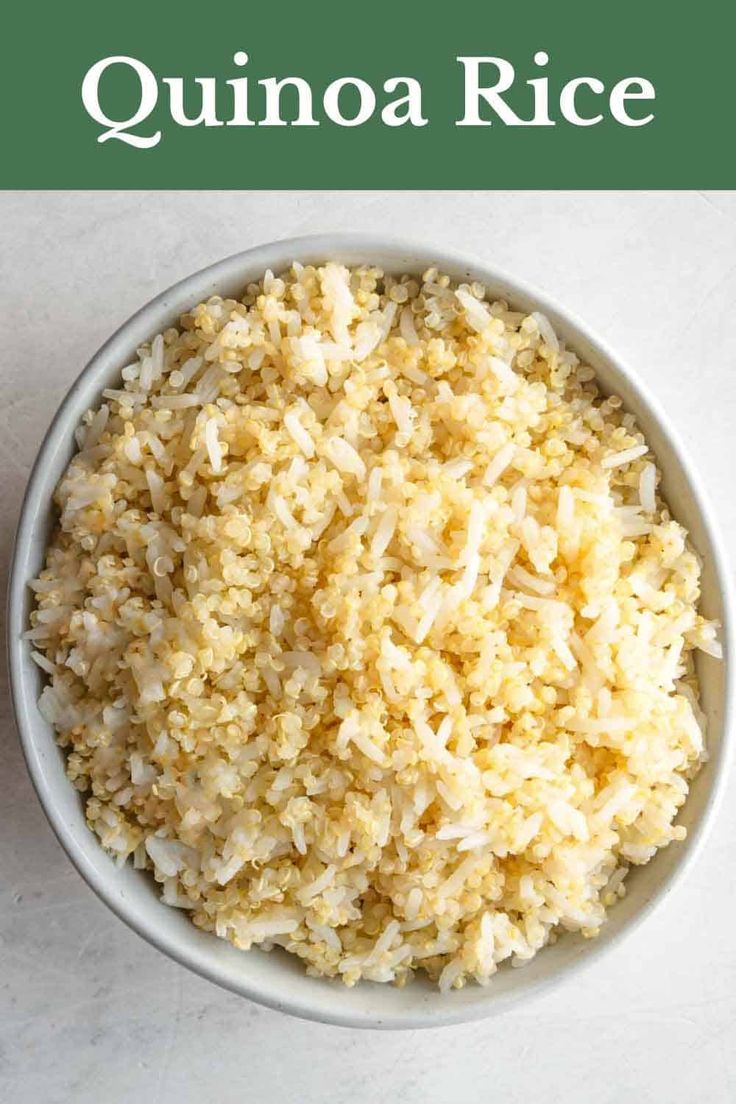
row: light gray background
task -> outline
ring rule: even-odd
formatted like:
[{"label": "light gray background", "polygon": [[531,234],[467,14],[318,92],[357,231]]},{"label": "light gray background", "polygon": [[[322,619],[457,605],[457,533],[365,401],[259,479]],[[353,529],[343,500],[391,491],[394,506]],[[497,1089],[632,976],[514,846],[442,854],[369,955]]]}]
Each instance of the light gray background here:
[{"label": "light gray background", "polygon": [[[736,832],[736,778],[702,858],[687,883],[621,947],[552,994],[499,1018],[469,1026],[389,1034],[353,1031],[300,1022],[226,994],[167,960],[114,918],[76,875],[49,830],[25,772],[3,683],[0,699],[0,1101],[10,1102],[221,1104],[247,1099],[258,1104],[362,1104],[381,1099],[410,1104],[490,1103],[643,1104],[731,1104],[736,1098],[736,876],[732,851]],[[591,324],[654,388],[706,479],[732,555],[736,547],[734,478],[736,406],[736,193],[152,193],[8,193],[0,195],[0,565],[5,576],[21,494],[41,436],[66,389],[97,346],[142,303],[179,278],[226,254],[275,238],[334,228],[399,233],[476,252],[548,291]]]}]

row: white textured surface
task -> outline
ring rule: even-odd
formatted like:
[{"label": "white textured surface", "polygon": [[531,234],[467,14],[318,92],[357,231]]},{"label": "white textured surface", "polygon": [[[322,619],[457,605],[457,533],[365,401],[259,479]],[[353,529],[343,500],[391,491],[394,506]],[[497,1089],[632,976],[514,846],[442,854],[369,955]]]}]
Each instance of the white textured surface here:
[{"label": "white textured surface", "polygon": [[[365,1104],[380,1097],[408,1104],[472,1104],[489,1101],[582,1104],[731,1104],[736,1098],[736,889],[732,841],[736,835],[736,777],[702,859],[686,884],[622,946],[553,994],[497,1019],[465,1027],[391,1034],[342,1030],[288,1019],[225,993],[169,962],[119,923],[83,884],[52,837],[26,777],[3,684],[0,706],[0,1101],[38,1104],[266,1102],[270,1104]],[[41,435],[69,384],[93,351],[134,309],[175,280],[219,257],[268,239],[320,230],[357,229],[404,233],[477,252],[546,289],[596,329],[655,389],[709,485],[732,557],[736,547],[736,497],[733,492],[736,410],[736,194],[536,193],[8,193],[0,195],[0,281],[3,335],[0,378],[0,564],[5,575],[19,501]]]}]

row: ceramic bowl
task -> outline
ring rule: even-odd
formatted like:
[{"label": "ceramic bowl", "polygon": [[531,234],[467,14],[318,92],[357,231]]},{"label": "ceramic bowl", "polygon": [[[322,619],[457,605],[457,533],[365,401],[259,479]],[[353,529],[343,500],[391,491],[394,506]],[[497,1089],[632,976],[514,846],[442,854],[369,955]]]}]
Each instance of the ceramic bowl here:
[{"label": "ceramic bowl", "polygon": [[[705,837],[723,787],[728,748],[732,685],[731,606],[728,575],[704,492],[660,408],[629,369],[565,308],[482,259],[417,243],[356,234],[324,235],[274,242],[228,257],[182,280],[145,305],[104,344],[71,387],[42,444],[27,489],[18,528],[9,592],[9,658],[14,708],[29,770],[47,817],[70,858],[87,882],[121,919],[173,959],[226,988],[272,1008],[324,1022],[372,1028],[424,1027],[466,1021],[496,1013],[555,983],[608,950],[670,894],[676,882],[691,865]],[[599,938],[590,941],[567,933],[521,969],[501,968],[488,987],[472,985],[443,995],[419,977],[404,988],[364,982],[349,990],[339,982],[306,976],[298,959],[283,952],[239,951],[226,942],[195,928],[184,913],[162,904],[151,876],[127,864],[118,870],[86,825],[80,796],[65,777],[63,756],[36,705],[43,682],[22,634],[28,623],[31,596],[26,583],[40,571],[53,520],[52,494],[75,449],[73,431],[88,408],[98,403],[102,388],[119,385],[120,372],[142,342],[176,322],[182,312],[211,295],[233,296],[268,268],[278,272],[294,261],[316,263],[331,259],[351,265],[371,262],[393,273],[421,272],[434,263],[455,279],[482,281],[492,297],[502,297],[521,310],[542,309],[568,344],[597,371],[602,390],[617,393],[635,414],[664,474],[663,493],[677,519],[686,526],[703,562],[702,611],[722,623],[726,658],[720,662],[703,655],[698,660],[703,706],[708,719],[709,760],[695,780],[679,821],[689,828],[686,842],[673,844],[629,876],[627,897],[613,908]]]}]

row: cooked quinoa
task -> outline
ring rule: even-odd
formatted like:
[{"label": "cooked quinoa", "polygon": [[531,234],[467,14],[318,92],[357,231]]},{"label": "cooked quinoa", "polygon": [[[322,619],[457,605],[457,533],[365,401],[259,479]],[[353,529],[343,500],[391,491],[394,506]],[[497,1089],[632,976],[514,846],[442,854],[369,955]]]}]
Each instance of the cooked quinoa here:
[{"label": "cooked quinoa", "polygon": [[517,313],[475,284],[458,286],[432,268],[420,278],[329,264],[266,275],[238,300],[209,299],[144,347],[78,432],[78,450],[56,492],[59,520],[35,592],[31,631],[35,658],[49,677],[39,704],[66,751],[68,776],[83,795],[88,823],[111,854],[152,872],[168,905],[188,910],[194,923],[243,948],[280,946],[303,959],[309,973],[402,984],[419,968],[445,988],[489,980],[502,960],[524,963],[564,928],[594,937],[623,888],[627,870],[686,833],[674,821],[705,753],[692,650],[720,653],[715,628],[698,614],[699,561],[658,493],[659,474],[644,438],[616,396],[601,397],[590,369],[561,343],[544,315]]}]

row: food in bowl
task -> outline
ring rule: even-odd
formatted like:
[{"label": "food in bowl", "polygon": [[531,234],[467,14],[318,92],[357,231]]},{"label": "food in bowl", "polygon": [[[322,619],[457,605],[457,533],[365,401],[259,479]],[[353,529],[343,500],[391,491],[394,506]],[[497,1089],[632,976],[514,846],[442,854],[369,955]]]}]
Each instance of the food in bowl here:
[{"label": "food in bowl", "polygon": [[504,959],[522,965],[566,928],[594,937],[624,888],[627,871],[685,833],[674,821],[706,752],[692,650],[719,655],[716,626],[698,614],[700,564],[658,493],[659,472],[631,413],[597,391],[592,370],[560,341],[546,317],[487,300],[483,285],[455,284],[432,268],[419,278],[329,263],[266,275],[237,301],[212,297],[144,347],[77,432],[79,449],[57,488],[58,521],[35,592],[29,639],[48,678],[39,705],[67,752],[67,773],[84,798],[88,823],[112,856],[151,871],[167,904],[188,910],[194,923],[244,948],[280,946],[303,959],[309,973],[403,984],[420,969],[446,989],[489,980]]}]

